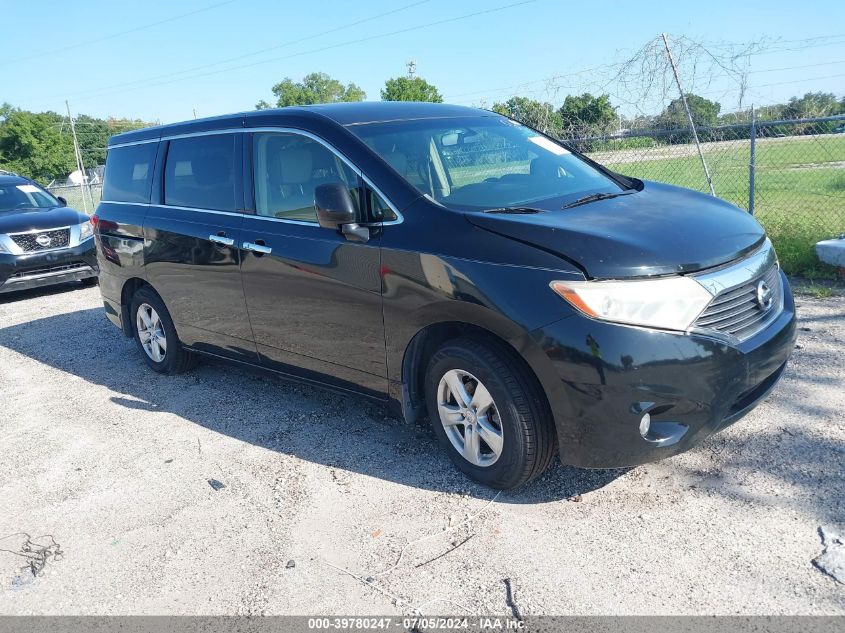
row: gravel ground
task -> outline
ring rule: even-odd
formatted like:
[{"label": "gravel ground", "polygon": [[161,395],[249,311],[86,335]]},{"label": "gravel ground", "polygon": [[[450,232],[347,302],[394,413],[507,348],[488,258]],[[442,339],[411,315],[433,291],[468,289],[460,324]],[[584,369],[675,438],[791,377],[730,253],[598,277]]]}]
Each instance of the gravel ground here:
[{"label": "gravel ground", "polygon": [[811,563],[823,550],[819,526],[845,534],[845,362],[845,298],[798,298],[802,329],[794,359],[773,395],[744,420],[690,452],[653,465],[610,471],[583,471],[557,465],[541,479],[517,491],[499,495],[469,482],[454,470],[428,430],[388,419],[376,405],[220,365],[203,364],[186,376],[162,377],[147,370],[133,345],[105,320],[97,290],[67,287],[0,298],[0,614],[341,614],[463,613],[509,614],[503,578],[511,579],[522,614],[845,614],[845,588]]}]

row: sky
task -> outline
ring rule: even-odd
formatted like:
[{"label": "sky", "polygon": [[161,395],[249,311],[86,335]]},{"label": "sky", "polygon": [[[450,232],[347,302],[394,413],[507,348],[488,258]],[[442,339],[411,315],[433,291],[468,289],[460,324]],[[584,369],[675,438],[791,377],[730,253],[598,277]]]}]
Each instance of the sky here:
[{"label": "sky", "polygon": [[[447,102],[488,107],[517,93],[560,105],[567,93],[608,92],[624,114],[658,108],[629,85],[624,90],[614,78],[618,65],[664,31],[672,41],[696,41],[720,55],[750,42],[760,42],[757,53],[746,58],[748,85],[742,105],[776,103],[812,90],[845,94],[845,1],[813,0],[811,11],[802,11],[794,2],[719,0],[701,2],[574,2],[567,0],[405,0],[340,1],[209,0],[122,2],[90,0],[79,2],[0,0],[4,27],[0,48],[0,64],[4,69],[0,100],[28,110],[65,112],[66,99],[75,114],[169,122],[253,109],[258,100],[274,101],[270,88],[287,76],[295,80],[318,70],[364,88],[369,100],[377,100],[386,79],[406,74],[406,60],[416,60],[417,75],[435,84]],[[739,108],[737,81],[726,73],[699,68],[695,77],[686,76],[687,88],[721,102],[723,112]],[[681,70],[690,73],[691,56]]]}]

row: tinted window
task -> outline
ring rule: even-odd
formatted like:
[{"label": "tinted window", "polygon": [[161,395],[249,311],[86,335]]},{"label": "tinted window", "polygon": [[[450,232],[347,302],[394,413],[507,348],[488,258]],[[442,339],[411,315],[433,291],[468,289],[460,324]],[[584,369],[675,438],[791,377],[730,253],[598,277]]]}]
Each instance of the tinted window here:
[{"label": "tinted window", "polygon": [[104,200],[124,202],[149,202],[150,186],[158,144],[157,142],[151,142],[110,149],[108,152],[102,196]]},{"label": "tinted window", "polygon": [[178,139],[170,141],[165,167],[164,184],[164,203],[168,205],[227,211],[236,210],[235,191],[235,134],[224,134]]},{"label": "tinted window", "polygon": [[354,200],[358,200],[357,176],[345,163],[323,145],[307,137],[295,134],[267,133],[255,135],[253,146],[255,178],[256,211],[258,215],[301,221],[317,222],[314,200],[315,189],[318,185],[341,181],[348,187]]}]

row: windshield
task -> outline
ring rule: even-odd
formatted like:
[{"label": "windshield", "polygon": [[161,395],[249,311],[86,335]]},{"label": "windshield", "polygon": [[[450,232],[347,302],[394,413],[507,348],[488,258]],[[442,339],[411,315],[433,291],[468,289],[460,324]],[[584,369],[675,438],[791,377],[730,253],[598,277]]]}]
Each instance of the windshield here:
[{"label": "windshield", "polygon": [[29,183],[14,183],[10,184],[0,184],[0,212],[19,209],[46,208],[52,208],[60,205],[57,199],[39,187]]},{"label": "windshield", "polygon": [[531,129],[505,118],[492,116],[462,119],[435,119],[366,124],[350,126],[350,130],[376,152],[414,187],[445,205],[475,209],[513,207],[556,198],[563,203],[594,192],[619,193],[622,189],[620,185],[571,153],[566,148]]}]

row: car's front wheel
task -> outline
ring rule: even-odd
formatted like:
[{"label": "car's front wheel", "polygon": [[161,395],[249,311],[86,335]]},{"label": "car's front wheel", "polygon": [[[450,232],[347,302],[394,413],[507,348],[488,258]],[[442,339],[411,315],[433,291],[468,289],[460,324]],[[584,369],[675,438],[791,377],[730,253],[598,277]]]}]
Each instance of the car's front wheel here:
[{"label": "car's front wheel", "polygon": [[446,342],[430,359],[425,378],[426,401],[434,432],[460,470],[479,483],[500,489],[510,489],[523,484],[542,473],[552,460],[556,443],[554,426],[544,397],[536,380],[511,352],[498,345],[466,338]]},{"label": "car's front wheel", "polygon": [[164,374],[175,374],[184,372],[195,365],[195,356],[183,347],[179,340],[171,318],[162,300],[151,288],[143,287],[134,294],[130,309],[133,320],[134,338],[148,366],[155,371]]}]

